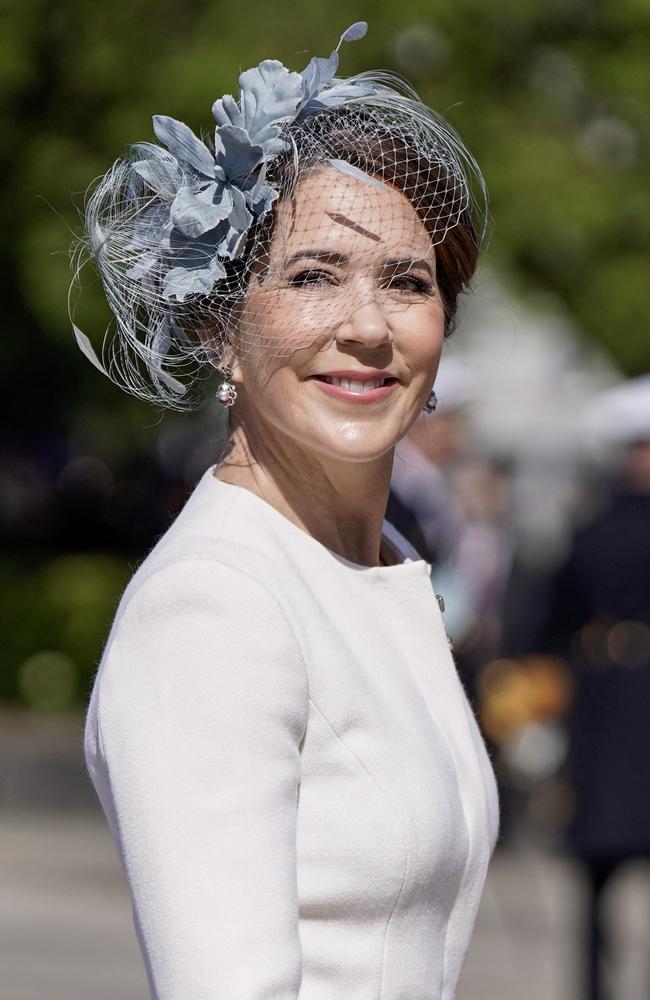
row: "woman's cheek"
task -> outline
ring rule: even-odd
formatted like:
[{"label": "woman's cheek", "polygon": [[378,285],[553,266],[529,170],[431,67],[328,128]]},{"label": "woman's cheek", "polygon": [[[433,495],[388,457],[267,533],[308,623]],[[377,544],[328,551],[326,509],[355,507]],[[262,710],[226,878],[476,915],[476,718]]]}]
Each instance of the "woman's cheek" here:
[{"label": "woman's cheek", "polygon": [[285,308],[283,324],[287,341],[292,344],[294,350],[307,349],[312,348],[316,351],[321,349],[331,341],[336,331],[332,328],[333,308],[321,299],[317,302],[294,301],[292,305]]}]

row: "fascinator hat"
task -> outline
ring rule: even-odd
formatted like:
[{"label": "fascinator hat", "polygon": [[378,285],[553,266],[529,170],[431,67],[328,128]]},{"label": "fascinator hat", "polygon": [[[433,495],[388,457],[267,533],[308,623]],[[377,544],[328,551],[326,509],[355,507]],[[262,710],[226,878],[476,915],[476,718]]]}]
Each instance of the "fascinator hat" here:
[{"label": "fascinator hat", "polygon": [[[358,21],[344,32],[336,49],[326,58],[313,57],[302,72],[292,72],[277,60],[267,59],[240,74],[238,99],[224,94],[211,105],[216,126],[208,138],[200,138],[185,123],[160,114],[153,117],[154,142],[136,142],[93,186],[84,204],[84,234],[73,251],[75,289],[81,267],[93,259],[115,320],[104,337],[101,360],[71,315],[76,343],[89,360],[109,379],[134,396],[177,410],[191,409],[193,385],[222,361],[236,331],[236,354],[240,362],[254,349],[279,358],[306,344],[304,331],[287,329],[271,337],[260,313],[259,322],[238,323],[251,280],[265,284],[264,318],[268,320],[280,278],[274,265],[278,240],[286,239],[276,225],[278,207],[293,200],[302,180],[324,169],[353,192],[355,230],[364,232],[364,205],[388,187],[407,196],[434,247],[451,246],[453,276],[449,281],[447,306],[470,277],[474,266],[464,261],[468,238],[477,251],[486,229],[487,201],[479,167],[452,127],[422,102],[410,86],[398,76],[381,71],[338,77],[340,44],[363,38],[368,25]],[[336,317],[361,305],[360,292],[335,283],[306,282],[304,294],[309,296],[323,344],[334,337]],[[389,279],[382,286],[389,308],[407,308]],[[381,236],[390,242],[390,224]]]}]

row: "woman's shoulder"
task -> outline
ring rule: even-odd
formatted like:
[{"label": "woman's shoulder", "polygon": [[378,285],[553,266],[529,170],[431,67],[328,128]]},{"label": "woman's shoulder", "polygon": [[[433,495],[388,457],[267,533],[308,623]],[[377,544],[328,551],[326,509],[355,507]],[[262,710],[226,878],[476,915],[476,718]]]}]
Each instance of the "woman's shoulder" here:
[{"label": "woman's shoulder", "polygon": [[273,588],[265,562],[252,547],[237,539],[216,538],[189,532],[161,540],[137,568],[122,594],[115,618],[120,617],[127,607],[140,607],[153,604],[158,608],[164,606],[170,609],[188,605],[218,608],[227,603],[231,606],[250,606],[261,598],[257,595],[266,593],[271,599]]},{"label": "woman's shoulder", "polygon": [[254,566],[244,547],[224,542],[216,551],[214,542],[189,540],[180,551],[170,544],[156,559],[145,560],[124,590],[113,618],[97,671],[97,688],[101,687],[104,712],[125,712],[124,702],[139,698],[143,687],[180,684],[181,675],[197,679],[207,670],[216,685],[226,684],[259,661],[256,671],[265,663],[268,671],[288,684],[296,684],[302,690],[307,678],[302,648],[291,619],[277,595]]},{"label": "woman's shoulder", "polygon": [[219,593],[223,587],[255,589],[255,585],[269,584],[268,560],[263,558],[250,527],[240,513],[237,492],[218,489],[209,468],[200,478],[175,518],[153,547],[136,568],[122,596],[121,604],[127,603],[142,592],[167,588],[182,598],[193,580],[195,589],[210,583],[212,592]]},{"label": "woman's shoulder", "polygon": [[227,703],[243,714],[264,698],[269,706],[273,686],[282,693],[282,702],[275,694],[278,713],[298,740],[304,732],[308,686],[307,671],[301,645],[285,610],[257,571],[244,545],[188,536],[182,546],[170,542],[141,564],[122,594],[98,665],[86,727],[87,758],[92,768],[103,744],[103,756],[123,746],[126,731],[138,742],[144,730],[178,723],[195,737],[199,718],[214,722]]}]

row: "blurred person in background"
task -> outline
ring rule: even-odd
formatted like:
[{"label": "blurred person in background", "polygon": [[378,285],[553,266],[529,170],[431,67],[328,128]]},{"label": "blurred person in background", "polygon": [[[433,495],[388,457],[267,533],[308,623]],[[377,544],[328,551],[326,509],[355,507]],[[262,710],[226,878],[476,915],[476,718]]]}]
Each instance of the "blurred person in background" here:
[{"label": "blurred person in background", "polygon": [[436,384],[440,401],[432,420],[418,420],[396,449],[388,508],[389,519],[431,560],[436,588],[444,597],[447,627],[452,638],[456,660],[470,700],[476,705],[476,682],[482,666],[497,655],[500,646],[503,600],[514,554],[511,519],[510,472],[502,463],[478,451],[472,435],[471,412],[473,393],[472,379],[466,369],[453,360],[444,362]]},{"label": "blurred person in background", "polygon": [[457,366],[449,360],[442,365],[436,381],[437,402],[435,416],[427,420],[419,419],[396,448],[387,513],[394,524],[427,558],[434,566],[442,565],[450,559],[458,544],[463,530],[464,518],[449,481],[449,471],[464,455],[467,449],[468,430],[466,408],[466,390]]},{"label": "blurred person in background", "polygon": [[607,987],[608,945],[613,932],[606,919],[603,894],[620,868],[631,858],[650,859],[650,376],[643,377],[605,394],[599,404],[600,416],[609,422],[609,431],[618,448],[617,467],[607,499],[596,513],[575,532],[567,557],[550,584],[545,633],[539,645],[570,663],[573,672],[574,694],[568,717],[569,748],[566,770],[573,792],[573,812],[565,834],[567,847],[579,859],[587,877],[590,892],[585,937],[585,997],[589,1000],[617,1000]]}]

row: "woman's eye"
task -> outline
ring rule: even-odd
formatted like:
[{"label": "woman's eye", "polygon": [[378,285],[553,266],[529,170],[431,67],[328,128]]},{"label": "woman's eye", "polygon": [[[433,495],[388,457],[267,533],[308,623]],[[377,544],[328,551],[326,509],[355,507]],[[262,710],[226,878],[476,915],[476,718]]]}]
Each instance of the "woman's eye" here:
[{"label": "woman's eye", "polygon": [[322,269],[314,268],[310,268],[301,271],[291,276],[288,281],[290,285],[303,287],[308,286],[331,285],[336,283],[336,279],[334,275],[329,272]]},{"label": "woman's eye", "polygon": [[405,274],[391,276],[387,282],[387,287],[400,291],[412,292],[420,294],[430,294],[433,290],[433,283],[424,279],[413,275]]}]

